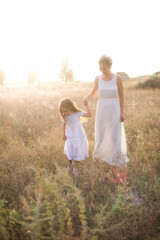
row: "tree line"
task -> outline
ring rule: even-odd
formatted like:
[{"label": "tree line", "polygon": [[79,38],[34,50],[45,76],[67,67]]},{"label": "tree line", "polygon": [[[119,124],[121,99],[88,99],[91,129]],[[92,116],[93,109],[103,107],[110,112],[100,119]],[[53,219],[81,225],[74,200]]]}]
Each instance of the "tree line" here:
[{"label": "tree line", "polygon": [[[61,67],[59,73],[59,77],[61,80],[62,81],[66,83],[70,82],[74,82],[73,71],[70,67],[69,69],[69,63],[68,59],[65,60],[61,62]],[[39,84],[38,76],[38,72],[34,69],[32,68],[28,68],[30,69],[27,69],[27,81],[29,84],[33,84],[38,81]],[[0,85],[3,85],[5,80],[6,80],[6,76],[4,71],[2,70],[0,70]],[[125,80],[129,79],[129,75],[124,72],[117,72],[117,74],[121,76],[123,80]],[[160,71],[157,71],[151,76],[155,77],[159,77],[160,75]]]},{"label": "tree line", "polygon": [[[65,60],[61,62],[61,66],[59,74],[59,78],[63,81],[67,83],[68,82],[73,82],[74,80],[73,76],[73,72],[71,68],[69,68],[69,62],[67,58],[66,60]],[[28,68],[27,71],[27,81],[29,84],[33,84],[38,81],[39,83],[38,77],[39,75],[37,71],[33,68]],[[3,85],[6,79],[6,76],[4,71],[2,70],[0,70],[0,85]]]}]

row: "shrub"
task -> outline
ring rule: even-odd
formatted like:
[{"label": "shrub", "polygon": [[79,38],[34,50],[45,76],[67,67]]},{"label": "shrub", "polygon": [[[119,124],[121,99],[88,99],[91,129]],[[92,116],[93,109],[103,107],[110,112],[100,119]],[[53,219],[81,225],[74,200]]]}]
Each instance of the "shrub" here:
[{"label": "shrub", "polygon": [[148,89],[146,88],[150,89],[149,88],[153,89],[160,88],[160,77],[154,77],[150,79],[149,79],[142,83],[140,83],[135,87],[138,89]]}]

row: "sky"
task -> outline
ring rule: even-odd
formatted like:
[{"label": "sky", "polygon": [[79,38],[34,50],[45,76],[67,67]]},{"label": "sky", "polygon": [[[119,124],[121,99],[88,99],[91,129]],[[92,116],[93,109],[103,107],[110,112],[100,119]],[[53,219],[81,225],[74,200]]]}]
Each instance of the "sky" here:
[{"label": "sky", "polygon": [[159,32],[160,16],[159,12],[160,6],[160,0],[0,0],[0,67],[6,74],[7,79],[6,82],[22,82],[27,80],[27,68],[34,68],[39,74],[40,81],[47,81],[51,80],[55,81],[59,80],[59,73],[62,61],[68,59],[69,63],[69,67],[73,70],[74,80],[87,81],[93,81],[95,77],[99,74],[98,60],[102,54],[110,56],[113,61],[112,72],[126,72],[130,77],[134,77],[144,75],[150,75],[157,71],[160,71],[160,30]]}]

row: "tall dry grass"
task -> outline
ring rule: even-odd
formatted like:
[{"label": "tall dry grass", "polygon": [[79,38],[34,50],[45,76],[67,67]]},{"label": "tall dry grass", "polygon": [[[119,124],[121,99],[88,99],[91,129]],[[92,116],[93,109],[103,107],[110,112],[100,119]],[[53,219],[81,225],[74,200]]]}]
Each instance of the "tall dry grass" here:
[{"label": "tall dry grass", "polygon": [[[90,102],[90,106],[93,117],[83,124],[89,141],[90,151],[90,158],[79,164],[79,176],[75,178],[72,174],[68,174],[66,170],[67,160],[63,153],[62,126],[58,110],[58,101],[64,97],[70,97],[83,109],[83,97],[92,89],[92,83],[82,83],[41,85],[39,89],[31,87],[6,87],[0,88],[0,204],[0,239],[24,239],[29,240],[50,239],[70,240],[74,239],[111,240],[130,240],[151,239],[153,235],[157,240],[160,230],[160,162],[160,89],[137,89],[132,86],[138,83],[126,81],[124,85],[125,99],[125,126],[128,150],[130,161],[128,165],[128,179],[125,184],[117,186],[108,182],[109,167],[103,162],[93,162],[92,155],[94,144],[94,124],[97,98]],[[126,199],[134,190],[143,200],[142,204],[136,205]]]}]

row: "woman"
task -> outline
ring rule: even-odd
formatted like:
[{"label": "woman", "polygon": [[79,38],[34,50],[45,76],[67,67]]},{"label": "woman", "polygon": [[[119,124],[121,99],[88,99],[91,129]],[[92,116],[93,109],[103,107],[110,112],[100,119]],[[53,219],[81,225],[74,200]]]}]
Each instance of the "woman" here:
[{"label": "woman", "polygon": [[111,178],[112,182],[122,182],[126,180],[127,174],[126,168],[129,161],[127,154],[127,150],[125,134],[123,122],[124,122],[124,104],[123,89],[121,77],[111,72],[112,60],[109,56],[103,55],[99,60],[99,68],[102,73],[102,75],[96,77],[94,82],[94,86],[92,91],[89,95],[84,98],[84,104],[88,103],[88,99],[89,100],[96,96],[99,91],[99,98],[97,106],[95,125],[95,143],[93,155],[94,159],[99,159],[104,161],[111,166],[114,178]]}]

